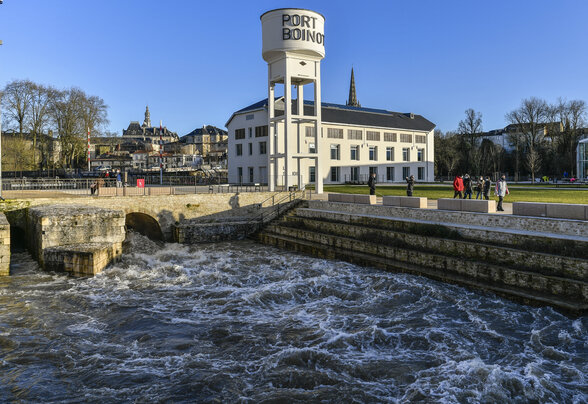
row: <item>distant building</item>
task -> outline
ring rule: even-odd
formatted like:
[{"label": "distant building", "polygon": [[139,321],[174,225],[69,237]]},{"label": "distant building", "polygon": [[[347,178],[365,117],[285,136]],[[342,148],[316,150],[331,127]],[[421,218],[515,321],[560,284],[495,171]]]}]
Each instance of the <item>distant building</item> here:
[{"label": "distant building", "polygon": [[226,161],[228,142],[228,132],[211,125],[206,125],[201,128],[197,128],[180,139],[180,143],[187,145],[195,145],[195,154],[199,154],[203,159],[205,161],[209,163],[221,163]]},{"label": "distant building", "polygon": [[[479,138],[491,140],[495,144],[502,146],[506,152],[511,152],[516,149],[516,145],[511,141],[517,136],[522,136],[523,134],[520,129],[518,124],[510,124],[502,129],[497,129],[481,133]],[[555,131],[556,133],[562,130],[562,125],[558,122],[540,125],[539,131],[538,135],[543,138],[550,139],[550,135]],[[521,140],[521,148],[523,142]]]},{"label": "distant building", "polygon": [[122,135],[123,141],[131,141],[131,140],[143,142],[145,144],[151,144],[155,150],[159,150],[160,136],[163,143],[177,142],[179,139],[177,133],[171,131],[164,127],[160,129],[159,127],[153,127],[151,124],[149,109],[147,105],[146,109],[144,122],[140,125],[138,121],[131,121],[127,129],[123,129],[123,133]]}]

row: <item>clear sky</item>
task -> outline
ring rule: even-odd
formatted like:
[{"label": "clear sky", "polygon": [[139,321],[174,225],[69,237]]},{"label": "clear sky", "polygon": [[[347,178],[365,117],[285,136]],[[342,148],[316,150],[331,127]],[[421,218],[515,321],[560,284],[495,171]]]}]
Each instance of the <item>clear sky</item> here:
[{"label": "clear sky", "polygon": [[76,86],[90,94],[102,97],[109,108],[110,130],[120,135],[132,119],[142,122],[145,106],[149,105],[153,125],[163,119],[163,124],[181,136],[205,124],[223,127],[232,112],[267,97],[267,67],[261,56],[261,13],[276,8],[291,7],[312,9],[325,15],[326,56],[322,63],[322,101],[344,104],[348,96],[350,69],[354,67],[358,99],[362,106],[421,114],[445,131],[454,130],[468,108],[482,112],[484,130],[505,127],[504,115],[519,106],[522,99],[534,96],[554,102],[559,98],[588,100],[588,0],[534,0],[442,1],[436,0],[370,1],[292,1],[270,0],[255,1],[139,0],[5,0],[0,9],[0,86],[14,79],[26,79],[60,88]]}]

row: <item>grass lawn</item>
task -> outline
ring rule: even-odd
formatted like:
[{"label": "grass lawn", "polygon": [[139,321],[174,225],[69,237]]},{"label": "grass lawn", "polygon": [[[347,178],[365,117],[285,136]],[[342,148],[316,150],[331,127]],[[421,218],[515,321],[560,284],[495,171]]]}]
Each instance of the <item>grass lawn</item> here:
[{"label": "grass lawn", "polygon": [[[574,189],[559,188],[549,189],[542,187],[535,188],[529,185],[509,185],[510,194],[505,197],[505,202],[538,202],[563,203],[588,204],[588,188]],[[448,185],[415,184],[413,196],[426,197],[429,199],[452,198],[454,193],[452,187]],[[324,192],[364,194],[369,194],[369,188],[365,185],[324,185]],[[402,185],[377,185],[376,192],[379,196],[386,195],[406,196],[406,186]],[[498,198],[493,195],[493,185],[489,198],[497,200]],[[473,197],[474,199],[476,194],[474,191]]]}]

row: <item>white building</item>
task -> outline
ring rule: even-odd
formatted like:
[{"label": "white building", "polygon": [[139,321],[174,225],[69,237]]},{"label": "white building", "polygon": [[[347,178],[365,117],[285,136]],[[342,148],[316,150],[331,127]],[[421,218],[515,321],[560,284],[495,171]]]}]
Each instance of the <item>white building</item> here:
[{"label": "white building", "polygon": [[[322,103],[322,125],[318,157],[321,162],[321,175],[325,184],[366,182],[370,173],[375,171],[379,182],[404,182],[406,176],[414,175],[417,181],[434,182],[434,124],[420,115],[326,103]],[[229,164],[228,179],[230,183],[268,183],[268,105],[265,99],[233,113],[226,125],[229,134],[228,157]],[[302,154],[314,154],[316,149],[312,124],[298,122],[296,131],[300,134],[296,152]],[[316,181],[315,167],[312,160],[301,160],[302,186]],[[284,102],[282,96],[275,101],[276,116],[284,113]],[[283,163],[277,170],[278,184],[286,184]],[[305,115],[313,110],[313,103],[305,100]],[[298,172],[289,172],[290,177],[298,177]],[[278,124],[278,137],[284,132]],[[295,102],[292,109],[296,113]]]}]

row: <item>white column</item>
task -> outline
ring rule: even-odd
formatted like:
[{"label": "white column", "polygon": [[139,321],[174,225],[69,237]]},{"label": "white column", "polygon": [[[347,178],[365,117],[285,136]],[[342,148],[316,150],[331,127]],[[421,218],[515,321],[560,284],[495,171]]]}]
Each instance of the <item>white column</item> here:
[{"label": "white column", "polygon": [[271,121],[274,116],[275,112],[274,106],[275,90],[275,84],[269,81],[269,74],[270,70],[268,67],[268,149],[267,174],[268,188],[271,193],[275,190],[276,177],[275,179],[275,160],[271,156],[276,153],[275,149],[274,132],[275,134],[274,125],[277,125]]},{"label": "white column", "polygon": [[323,174],[321,170],[321,160],[320,162],[322,133],[321,100],[320,77],[320,62],[316,62],[316,78],[314,82],[314,88],[315,92],[314,96],[315,100],[314,100],[316,120],[315,127],[315,145],[317,156],[315,160],[315,174],[316,194],[323,194]]},{"label": "white column", "polygon": [[[304,114],[304,98],[303,94],[304,90],[304,85],[298,84],[296,88],[297,88],[297,101],[298,115],[302,117]],[[297,125],[297,153],[303,153],[303,142],[305,138],[305,134],[302,127],[300,121]],[[299,157],[297,160],[297,183],[300,190],[304,186],[303,182],[303,178],[301,170],[301,160]]]},{"label": "white column", "polygon": [[290,169],[291,151],[289,148],[290,139],[289,138],[290,134],[291,118],[292,115],[291,110],[292,93],[291,88],[291,79],[288,67],[287,66],[284,78],[284,148],[284,169],[285,175],[284,184],[287,191],[289,186],[291,186],[290,175]]}]

